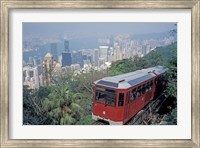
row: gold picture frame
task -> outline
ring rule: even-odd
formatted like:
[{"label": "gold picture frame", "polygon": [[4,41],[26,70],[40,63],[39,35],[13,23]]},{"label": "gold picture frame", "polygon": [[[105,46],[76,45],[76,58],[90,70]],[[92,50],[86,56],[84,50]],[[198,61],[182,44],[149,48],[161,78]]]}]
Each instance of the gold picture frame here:
[{"label": "gold picture frame", "polygon": [[[200,72],[199,68],[200,60],[200,43],[199,45],[200,37],[200,0],[173,0],[147,1],[143,0],[129,1],[118,0],[104,1],[87,0],[73,1],[62,1],[58,0],[50,1],[42,1],[34,0],[36,1],[1,0],[1,39],[0,62],[0,97],[1,101],[0,105],[1,109],[0,113],[1,119],[1,142],[1,147],[200,147],[200,127],[199,129],[200,121],[199,107],[200,91],[200,78],[199,80]],[[98,9],[116,8],[123,9],[138,9],[142,8],[147,9],[191,9],[192,15],[192,71],[192,105],[192,109],[191,114],[192,119],[191,140],[19,140],[9,139],[9,82],[9,11],[12,9],[24,9],[28,9],[32,8],[47,9],[45,8],[54,9],[67,9],[71,8]]]}]

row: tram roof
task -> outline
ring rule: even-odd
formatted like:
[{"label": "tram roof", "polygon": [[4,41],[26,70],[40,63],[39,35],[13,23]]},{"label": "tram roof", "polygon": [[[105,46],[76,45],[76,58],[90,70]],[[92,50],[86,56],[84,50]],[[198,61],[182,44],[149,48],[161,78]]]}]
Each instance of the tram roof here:
[{"label": "tram roof", "polygon": [[102,85],[110,87],[117,88],[125,89],[136,85],[154,77],[157,75],[159,75],[167,71],[167,68],[165,68],[162,66],[154,66],[156,67],[152,67],[144,69],[139,70],[132,72],[111,77],[105,77],[101,79],[94,82],[96,84]]}]

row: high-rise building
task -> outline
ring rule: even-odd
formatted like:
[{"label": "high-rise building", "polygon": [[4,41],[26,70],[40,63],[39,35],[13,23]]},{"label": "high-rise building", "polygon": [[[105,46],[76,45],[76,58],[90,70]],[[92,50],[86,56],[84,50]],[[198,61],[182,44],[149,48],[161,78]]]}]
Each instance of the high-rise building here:
[{"label": "high-rise building", "polygon": [[47,53],[44,58],[43,62],[42,63],[42,72],[41,81],[40,81],[42,86],[47,86],[51,85],[52,81],[52,77],[53,63],[53,56],[49,53]]},{"label": "high-rise building", "polygon": [[122,60],[123,59],[123,55],[121,51],[119,50],[121,49],[117,49],[116,56],[116,60]]},{"label": "high-rise building", "polygon": [[41,73],[41,60],[38,56],[34,56],[33,61],[33,65],[38,67],[38,75],[42,74]]},{"label": "high-rise building", "polygon": [[34,62],[33,61],[33,57],[30,56],[29,59],[29,65],[30,63],[33,67]]},{"label": "high-rise building", "polygon": [[61,66],[62,62],[62,53],[58,58],[58,64],[59,62]]},{"label": "high-rise building", "polygon": [[93,52],[93,65],[96,67],[100,66],[99,65],[99,49],[94,49]]},{"label": "high-rise building", "polygon": [[[75,64],[79,64],[82,68],[83,66],[83,55],[81,50],[77,51],[73,51],[72,54],[72,63]],[[86,56],[86,58],[87,58],[87,57]]]},{"label": "high-rise building", "polygon": [[64,40],[64,51],[66,52],[70,52],[69,47],[69,41],[68,40]]},{"label": "high-rise building", "polygon": [[72,54],[70,53],[69,46],[69,41],[65,40],[64,41],[64,52],[62,52],[62,67],[69,66],[72,64]]},{"label": "high-rise building", "polygon": [[23,85],[25,85],[29,86],[30,89],[34,89],[39,88],[39,83],[38,70],[37,66],[34,67],[26,66],[24,67],[23,68]]},{"label": "high-rise building", "polygon": [[81,55],[83,56],[83,60],[88,60],[88,56],[86,55]]},{"label": "high-rise building", "polygon": [[72,51],[72,64],[76,64],[77,62],[77,51]]},{"label": "high-rise building", "polygon": [[79,64],[82,68],[83,66],[83,56],[82,51],[78,51],[77,54],[77,64]]},{"label": "high-rise building", "polygon": [[54,58],[54,59],[58,60],[58,56],[57,47],[57,43],[51,43],[50,47],[50,51]]},{"label": "high-rise building", "polygon": [[92,55],[88,55],[87,59],[91,62],[89,63],[92,63]]},{"label": "high-rise building", "polygon": [[69,66],[72,64],[72,58],[71,53],[67,52],[63,52],[62,55],[62,67]]},{"label": "high-rise building", "polygon": [[34,66],[37,66],[41,64],[41,61],[39,57],[38,56],[34,56],[33,61]]},{"label": "high-rise building", "polygon": [[115,60],[114,55],[114,51],[113,47],[110,47],[108,53],[109,53],[108,56],[108,62],[111,62]]},{"label": "high-rise building", "polygon": [[105,61],[106,63],[108,60],[108,51],[109,47],[107,46],[99,46],[99,58],[103,58]]},{"label": "high-rise building", "polygon": [[99,67],[106,65],[105,64],[105,59],[103,58],[99,58]]},{"label": "high-rise building", "polygon": [[61,67],[60,63],[56,62],[56,63],[52,71],[52,76],[54,81],[58,81],[58,79],[61,74]]}]

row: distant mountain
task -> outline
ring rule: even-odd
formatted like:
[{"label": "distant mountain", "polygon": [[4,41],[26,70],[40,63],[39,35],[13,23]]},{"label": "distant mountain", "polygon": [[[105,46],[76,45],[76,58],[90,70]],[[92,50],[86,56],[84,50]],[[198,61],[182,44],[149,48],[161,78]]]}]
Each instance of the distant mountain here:
[{"label": "distant mountain", "polygon": [[143,34],[139,34],[131,35],[130,38],[134,40],[144,40],[155,39],[159,40],[157,39],[162,39],[169,36],[169,32],[163,32],[159,33],[155,33]]}]

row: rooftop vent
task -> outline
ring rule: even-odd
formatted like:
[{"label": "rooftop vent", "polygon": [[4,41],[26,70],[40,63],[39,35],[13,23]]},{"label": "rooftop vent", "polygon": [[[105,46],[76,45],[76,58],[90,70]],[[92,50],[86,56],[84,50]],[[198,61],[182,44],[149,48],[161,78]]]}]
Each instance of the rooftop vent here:
[{"label": "rooftop vent", "polygon": [[155,70],[151,70],[153,71],[149,71],[148,73],[155,73]]},{"label": "rooftop vent", "polygon": [[124,79],[122,80],[120,80],[119,83],[125,81]]}]

